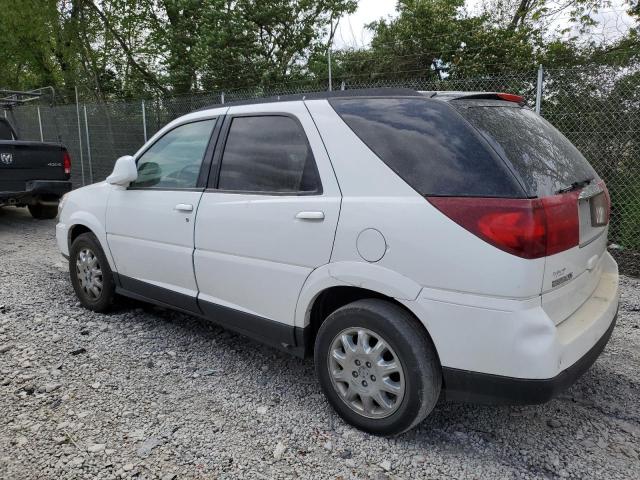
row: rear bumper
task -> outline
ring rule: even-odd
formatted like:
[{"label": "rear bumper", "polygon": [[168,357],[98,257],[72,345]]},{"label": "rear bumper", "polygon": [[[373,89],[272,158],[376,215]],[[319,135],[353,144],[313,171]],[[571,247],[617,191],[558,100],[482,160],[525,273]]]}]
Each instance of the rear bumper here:
[{"label": "rear bumper", "polygon": [[443,368],[443,378],[445,386],[445,396],[446,400],[480,403],[503,404],[537,404],[546,402],[568,388],[591,367],[604,349],[612,334],[617,318],[617,313],[605,333],[589,351],[570,367],[566,369],[556,376],[549,379],[526,379],[501,376],[468,371],[451,368]]},{"label": "rear bumper", "polygon": [[20,191],[0,192],[0,200],[7,200],[11,199],[20,202],[25,202],[37,196],[45,195],[49,196],[60,197],[72,189],[72,185],[71,181],[65,180],[58,181],[54,180],[32,180],[26,182],[25,189],[24,191]]},{"label": "rear bumper", "polygon": [[541,297],[520,300],[495,298],[483,296],[440,291],[424,288],[415,301],[403,302],[425,325],[430,334],[439,356],[443,368],[445,394],[447,398],[477,401],[528,403],[538,403],[546,401],[575,381],[595,360],[606,344],[614,327],[618,306],[618,274],[617,265],[609,253],[605,251],[600,260],[601,274],[593,292],[579,308],[557,325],[542,306]]}]

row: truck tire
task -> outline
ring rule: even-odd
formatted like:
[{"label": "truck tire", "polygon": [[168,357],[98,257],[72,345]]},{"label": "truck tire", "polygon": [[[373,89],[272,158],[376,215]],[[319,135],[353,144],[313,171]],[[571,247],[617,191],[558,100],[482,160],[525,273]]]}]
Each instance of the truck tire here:
[{"label": "truck tire", "polygon": [[27,207],[29,211],[33,218],[38,219],[52,219],[56,217],[58,210],[58,206],[56,205],[53,206],[36,203],[37,204],[29,204]]},{"label": "truck tire", "polygon": [[330,404],[346,422],[360,429],[376,435],[397,435],[414,427],[430,413],[438,401],[442,383],[442,374],[437,354],[431,340],[423,326],[409,312],[397,305],[381,299],[365,299],[348,304],[331,313],[322,324],[316,337],[314,355],[316,372],[321,386]]},{"label": "truck tire", "polygon": [[93,233],[85,233],[78,236],[73,242],[70,248],[69,267],[71,281],[76,294],[82,305],[89,310],[100,312],[108,311],[114,302],[115,296],[115,281],[107,259],[97,239]]}]

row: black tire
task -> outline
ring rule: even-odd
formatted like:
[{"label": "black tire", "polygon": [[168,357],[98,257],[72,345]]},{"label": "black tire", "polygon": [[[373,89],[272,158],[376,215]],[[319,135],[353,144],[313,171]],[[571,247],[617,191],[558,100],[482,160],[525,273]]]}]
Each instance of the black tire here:
[{"label": "black tire", "polygon": [[[316,337],[314,355],[316,372],[321,386],[329,402],[341,417],[348,423],[360,429],[373,434],[387,436],[400,434],[412,428],[422,421],[433,409],[439,398],[442,382],[442,372],[435,349],[425,329],[419,321],[403,308],[388,301],[377,299],[365,299],[354,302],[342,307],[330,314],[322,324]],[[351,328],[364,328],[380,336],[386,344],[392,348],[404,371],[404,395],[393,413],[384,418],[371,418],[355,411],[342,398],[332,380],[329,363],[333,341],[342,331]]]},{"label": "black tire", "polygon": [[35,204],[29,204],[27,207],[29,211],[33,218],[38,219],[54,219],[57,215],[58,209],[58,205],[45,205],[37,203]]},{"label": "black tire", "polygon": [[[85,233],[78,236],[73,242],[70,248],[69,267],[71,281],[77,296],[84,307],[90,310],[98,312],[103,312],[108,311],[113,304],[115,299],[115,283],[114,278],[106,257],[97,239],[93,233]],[[98,266],[101,271],[101,276],[102,286],[99,296],[86,290],[83,287],[77,273],[77,264],[80,254],[84,251],[92,252],[97,259]]]}]

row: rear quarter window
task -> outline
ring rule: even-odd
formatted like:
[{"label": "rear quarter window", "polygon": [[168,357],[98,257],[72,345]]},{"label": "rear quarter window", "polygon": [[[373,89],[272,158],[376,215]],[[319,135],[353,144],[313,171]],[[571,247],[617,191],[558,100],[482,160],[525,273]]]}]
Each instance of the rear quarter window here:
[{"label": "rear quarter window", "polygon": [[575,182],[581,182],[598,178],[597,174],[585,158],[567,138],[541,116],[530,110],[512,103],[495,101],[473,101],[455,100],[450,103],[474,126],[499,154],[509,163],[530,197],[543,197],[551,195],[569,187]]},{"label": "rear quarter window", "polygon": [[522,197],[524,192],[504,163],[451,106],[443,102],[421,98],[346,98],[330,100],[330,104],[349,127],[380,159],[421,195],[444,196]]}]

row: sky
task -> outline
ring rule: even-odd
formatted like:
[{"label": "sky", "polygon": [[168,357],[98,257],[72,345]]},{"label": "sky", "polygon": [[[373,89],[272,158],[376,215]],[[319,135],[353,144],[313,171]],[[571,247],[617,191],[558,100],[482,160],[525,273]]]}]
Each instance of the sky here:
[{"label": "sky", "polygon": [[340,21],[334,40],[334,44],[336,48],[357,47],[368,45],[371,39],[371,33],[365,29],[365,25],[383,17],[394,16],[395,10],[396,0],[359,0],[357,11],[353,14],[344,16]]},{"label": "sky", "polygon": [[[357,11],[350,15],[344,16],[340,21],[334,40],[334,47],[338,49],[352,47],[360,47],[368,45],[372,37],[371,33],[364,26],[381,18],[395,17],[396,0],[359,0]],[[611,41],[623,35],[634,22],[625,12],[627,5],[624,0],[612,0],[611,6],[604,8],[596,16],[600,23],[593,31],[593,37],[597,40],[606,40]],[[559,29],[567,25],[566,17],[560,16],[555,23]],[[467,5],[471,7],[472,12],[480,4],[482,0],[468,0]]]}]

